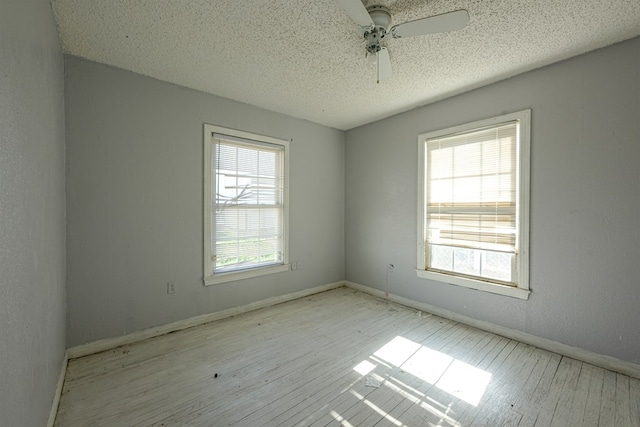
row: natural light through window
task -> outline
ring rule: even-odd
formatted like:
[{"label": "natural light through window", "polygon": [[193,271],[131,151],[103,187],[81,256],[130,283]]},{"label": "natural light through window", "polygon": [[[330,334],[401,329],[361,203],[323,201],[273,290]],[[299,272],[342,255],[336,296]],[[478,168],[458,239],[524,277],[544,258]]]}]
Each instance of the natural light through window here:
[{"label": "natural light through window", "polygon": [[384,383],[384,385],[413,404],[419,405],[422,409],[440,418],[440,422],[436,425],[441,426],[443,422],[452,427],[460,427],[459,423],[449,415],[453,402],[449,402],[448,405],[444,405],[427,396],[406,384],[399,381],[392,377],[390,377],[388,381]]},{"label": "natural light through window", "polygon": [[475,406],[478,405],[491,378],[491,374],[460,361],[454,360],[449,366],[435,385],[439,388],[462,400]]},{"label": "natural light through window", "polygon": [[[456,359],[449,355],[429,348],[398,335],[374,353],[372,359],[378,358],[388,363],[384,369],[388,371],[396,367],[422,381],[432,385],[454,397],[474,406],[478,406],[491,379],[491,373]],[[447,417],[448,408],[437,408],[424,401],[424,395],[406,384],[392,377],[385,377],[375,373],[377,365],[365,359],[353,368],[357,372],[363,376],[372,375],[386,386],[403,395],[404,398],[420,403],[423,408],[439,416]],[[454,425],[452,418],[448,424]]]},{"label": "natural light through window", "polygon": [[364,376],[368,374],[376,368],[376,365],[366,360],[361,361],[358,365],[353,369],[361,375]]},{"label": "natural light through window", "polygon": [[347,427],[355,427],[350,423],[342,416],[337,412],[335,410],[331,410],[333,411],[330,411],[330,415],[337,421],[341,423],[342,426]]},{"label": "natural light through window", "polygon": [[351,392],[354,396],[360,400],[368,406],[373,410],[384,417],[388,421],[397,426],[403,426],[404,424],[400,421],[395,418],[382,409],[377,405],[371,401],[355,391],[351,390]]},{"label": "natural light through window", "polygon": [[288,141],[209,125],[205,125],[205,246],[205,284],[213,284],[226,281],[243,279],[260,275],[288,271],[288,195],[288,153]]},{"label": "natural light through window", "polygon": [[400,366],[412,356],[421,346],[421,345],[405,338],[398,336],[373,354],[374,355],[396,366]]},{"label": "natural light through window", "polygon": [[422,346],[409,358],[406,363],[402,365],[404,370],[421,379],[431,384],[435,384],[445,371],[452,363],[454,359],[447,355]]},{"label": "natural light through window", "polygon": [[419,165],[418,276],[434,280],[524,298],[528,296],[528,269],[529,117],[531,111],[527,110],[490,119],[419,135]]}]

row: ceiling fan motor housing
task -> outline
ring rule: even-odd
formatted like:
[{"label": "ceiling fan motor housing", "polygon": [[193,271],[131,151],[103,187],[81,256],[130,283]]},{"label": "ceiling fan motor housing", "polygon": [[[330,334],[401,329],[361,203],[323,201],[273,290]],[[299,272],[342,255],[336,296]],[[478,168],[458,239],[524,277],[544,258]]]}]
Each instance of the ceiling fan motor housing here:
[{"label": "ceiling fan motor housing", "polygon": [[383,6],[370,6],[367,10],[374,24],[374,28],[365,31],[364,36],[367,43],[367,51],[373,55],[381,50],[381,41],[386,35],[391,22],[390,10]]},{"label": "ceiling fan motor housing", "polygon": [[389,9],[383,6],[370,6],[367,10],[376,27],[383,27],[387,32],[391,22],[391,15]]}]

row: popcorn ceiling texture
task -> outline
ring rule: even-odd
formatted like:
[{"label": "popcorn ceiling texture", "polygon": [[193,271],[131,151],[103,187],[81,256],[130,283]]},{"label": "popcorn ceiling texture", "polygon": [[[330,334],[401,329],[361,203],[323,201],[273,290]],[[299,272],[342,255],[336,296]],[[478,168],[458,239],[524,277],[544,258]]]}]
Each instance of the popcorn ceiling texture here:
[{"label": "popcorn ceiling texture", "polygon": [[387,41],[394,72],[392,79],[376,84],[375,68],[366,61],[359,28],[334,0],[292,0],[270,1],[235,0],[52,0],[64,52],[170,82],[344,130],[367,123],[570,57],[640,35],[640,0],[429,0],[364,0],[366,6],[375,4],[387,6],[391,11],[394,24],[460,9],[468,9],[471,19],[466,28],[456,32]]}]

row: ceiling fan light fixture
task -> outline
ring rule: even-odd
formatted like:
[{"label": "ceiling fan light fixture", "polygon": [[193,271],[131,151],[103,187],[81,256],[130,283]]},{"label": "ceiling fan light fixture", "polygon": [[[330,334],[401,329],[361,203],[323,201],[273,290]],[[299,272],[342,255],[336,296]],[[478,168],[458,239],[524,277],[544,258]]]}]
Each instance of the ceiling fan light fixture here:
[{"label": "ceiling fan light fixture", "polygon": [[369,52],[367,52],[367,60],[371,65],[375,66],[377,62],[377,54]]}]

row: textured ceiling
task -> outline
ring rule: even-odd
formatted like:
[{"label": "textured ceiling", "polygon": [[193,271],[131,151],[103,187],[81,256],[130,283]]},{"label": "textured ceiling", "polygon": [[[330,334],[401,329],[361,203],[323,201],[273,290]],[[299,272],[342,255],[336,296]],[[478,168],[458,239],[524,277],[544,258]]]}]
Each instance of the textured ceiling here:
[{"label": "textured ceiling", "polygon": [[335,0],[52,0],[65,53],[77,56],[340,129],[348,129],[610,44],[640,35],[640,0],[364,0],[365,5],[383,5],[390,9],[394,24],[459,9],[467,9],[471,20],[465,29],[455,32],[387,41],[394,72],[392,79],[376,84],[375,69],[365,58],[360,30]]}]

